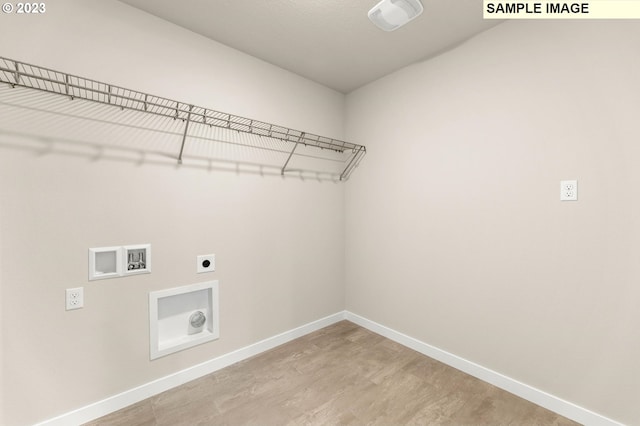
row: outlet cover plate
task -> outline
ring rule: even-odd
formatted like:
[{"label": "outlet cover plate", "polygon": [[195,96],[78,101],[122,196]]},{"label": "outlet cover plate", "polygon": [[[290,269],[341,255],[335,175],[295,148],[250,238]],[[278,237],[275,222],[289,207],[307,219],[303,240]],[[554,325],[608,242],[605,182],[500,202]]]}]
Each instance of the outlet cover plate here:
[{"label": "outlet cover plate", "polygon": [[197,256],[197,273],[206,273],[215,271],[215,254],[209,254],[207,255],[201,255]]},{"label": "outlet cover plate", "polygon": [[578,187],[577,180],[564,180],[560,182],[560,201],[577,201],[578,197]]},{"label": "outlet cover plate", "polygon": [[83,287],[76,288],[72,288],[66,289],[66,310],[73,310],[83,308],[84,302]]}]

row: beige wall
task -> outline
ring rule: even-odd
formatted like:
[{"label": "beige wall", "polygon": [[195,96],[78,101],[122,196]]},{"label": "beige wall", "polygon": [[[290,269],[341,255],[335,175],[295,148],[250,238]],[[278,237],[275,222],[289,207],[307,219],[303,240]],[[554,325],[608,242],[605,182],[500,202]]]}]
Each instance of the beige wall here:
[{"label": "beige wall", "polygon": [[[187,165],[177,168],[175,161],[140,163],[65,154],[59,150],[47,155],[18,147],[38,146],[38,142],[0,132],[0,279],[2,283],[3,425],[22,425],[48,419],[344,309],[344,185],[276,176],[211,171]],[[0,55],[163,96],[337,138],[343,138],[343,95],[176,27],[115,1],[50,1],[46,16],[0,16]],[[150,362],[148,332],[148,291],[219,278],[221,339]],[[87,248],[137,243],[152,243],[153,274],[87,282]],[[65,312],[64,289],[84,285],[85,309]],[[217,254],[217,272],[204,275],[195,275],[196,254]],[[49,123],[31,121],[64,134],[54,119]],[[33,131],[27,119],[21,131]]]},{"label": "beige wall", "polygon": [[[346,206],[342,184],[223,172],[162,163],[98,160],[58,153],[40,155],[14,147],[25,140],[0,132],[0,261],[2,348],[2,424],[21,425],[47,419],[343,309],[346,236],[346,307],[351,311],[609,417],[632,424],[640,418],[635,396],[640,394],[640,342],[637,338],[640,216],[633,185],[639,182],[637,131],[640,56],[637,51],[640,26],[633,22],[517,22],[504,24],[431,61],[406,68],[347,96],[346,124],[342,95],[113,1],[64,0],[48,6],[46,17],[0,16],[0,55],[220,110],[366,144],[369,153],[347,185]],[[213,278],[221,280],[221,340],[149,363],[147,292]],[[151,242],[154,263],[151,275],[87,282],[88,247]],[[578,178],[581,201],[562,204],[558,199],[559,179]],[[216,252],[219,271],[206,277],[193,273],[195,255]],[[85,309],[64,312],[64,288],[85,286]],[[146,189],[140,193],[129,192],[131,181]]]},{"label": "beige wall", "polygon": [[[415,64],[347,96],[347,139],[366,142],[369,154],[347,185],[347,309],[360,315],[611,418],[631,424],[640,422],[640,382],[638,325],[640,321],[640,201],[636,185],[640,184],[640,78],[640,24],[636,22],[507,22],[430,61]],[[559,202],[559,180],[579,179],[579,202]]]}]

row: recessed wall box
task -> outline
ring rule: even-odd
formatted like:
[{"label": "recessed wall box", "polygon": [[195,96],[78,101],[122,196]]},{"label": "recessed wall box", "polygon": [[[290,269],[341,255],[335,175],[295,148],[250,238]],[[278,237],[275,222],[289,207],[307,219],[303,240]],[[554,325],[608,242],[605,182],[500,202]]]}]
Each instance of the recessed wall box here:
[{"label": "recessed wall box", "polygon": [[143,244],[141,245],[136,245],[124,246],[122,251],[123,255],[123,275],[128,275],[150,273],[151,271],[151,244]]},{"label": "recessed wall box", "polygon": [[217,339],[219,335],[218,308],[218,281],[210,281],[201,283],[163,290],[150,292],[149,297],[150,347],[150,356],[151,360]]},{"label": "recessed wall box", "polygon": [[100,248],[89,248],[89,280],[95,280],[119,277],[122,271],[122,247],[102,247]]}]

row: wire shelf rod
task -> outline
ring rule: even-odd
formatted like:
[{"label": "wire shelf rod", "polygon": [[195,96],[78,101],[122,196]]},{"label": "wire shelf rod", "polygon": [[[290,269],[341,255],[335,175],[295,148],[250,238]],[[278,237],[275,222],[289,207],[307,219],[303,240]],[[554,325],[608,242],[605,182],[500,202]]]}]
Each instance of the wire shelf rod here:
[{"label": "wire shelf rod", "polygon": [[[0,105],[29,110],[39,113],[46,113],[72,119],[79,119],[102,124],[129,128],[130,129],[150,132],[167,135],[171,135],[182,138],[184,131],[179,131],[163,130],[156,126],[151,125],[147,126],[114,121],[83,116],[67,112],[53,111],[47,107],[43,108],[22,105],[10,102],[0,101]],[[212,142],[231,145],[241,147],[250,148],[277,153],[289,155],[291,151],[287,149],[281,149],[262,146],[250,146],[245,143],[230,140],[217,137],[207,136],[202,136],[195,134],[187,134],[188,140],[197,141]],[[296,152],[296,156],[308,158],[315,158],[330,162],[346,164],[350,158],[346,160],[328,158]],[[149,115],[148,119],[153,119],[154,115]],[[102,105],[100,102],[95,105]],[[290,168],[286,171],[293,171]],[[278,166],[278,171],[282,168]]]}]

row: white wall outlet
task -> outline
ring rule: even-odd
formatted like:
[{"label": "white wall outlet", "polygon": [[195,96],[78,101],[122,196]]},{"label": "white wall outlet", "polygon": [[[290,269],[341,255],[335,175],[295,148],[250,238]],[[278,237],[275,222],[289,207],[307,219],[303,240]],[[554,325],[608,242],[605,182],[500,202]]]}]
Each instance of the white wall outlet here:
[{"label": "white wall outlet", "polygon": [[71,310],[78,309],[82,308],[84,304],[83,287],[75,288],[66,289],[66,310]]},{"label": "white wall outlet", "polygon": [[215,254],[211,254],[207,255],[201,255],[197,256],[197,273],[201,273],[214,272],[215,270]]},{"label": "white wall outlet", "polygon": [[560,201],[577,201],[578,197],[578,189],[577,180],[563,180],[560,184]]}]

